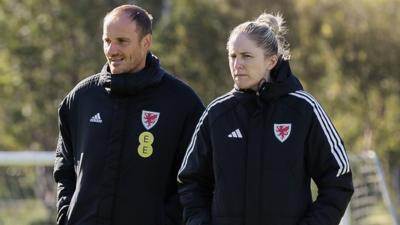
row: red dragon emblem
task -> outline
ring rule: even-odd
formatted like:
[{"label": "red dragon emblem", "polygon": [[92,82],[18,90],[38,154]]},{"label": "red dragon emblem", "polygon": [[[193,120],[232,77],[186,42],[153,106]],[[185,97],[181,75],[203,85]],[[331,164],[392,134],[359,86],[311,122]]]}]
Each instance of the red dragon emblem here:
[{"label": "red dragon emblem", "polygon": [[143,110],[142,113],[142,123],[147,130],[149,130],[156,125],[157,121],[158,121],[160,114],[159,112],[155,112],[147,111]]},{"label": "red dragon emblem", "polygon": [[283,143],[289,136],[291,132],[291,124],[274,124],[274,132],[277,139]]}]

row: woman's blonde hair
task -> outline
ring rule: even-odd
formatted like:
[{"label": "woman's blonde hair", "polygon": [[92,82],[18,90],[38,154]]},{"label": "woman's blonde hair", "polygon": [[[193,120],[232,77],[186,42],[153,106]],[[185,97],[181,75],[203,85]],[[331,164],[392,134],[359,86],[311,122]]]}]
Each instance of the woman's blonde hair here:
[{"label": "woman's blonde hair", "polygon": [[257,45],[265,50],[265,55],[268,56],[276,54],[278,57],[283,56],[281,57],[287,60],[290,59],[290,52],[289,45],[286,41],[284,36],[287,31],[286,27],[284,26],[285,22],[281,14],[275,14],[277,15],[269,14],[264,12],[256,19],[252,21],[248,21],[238,25],[232,31],[227,42],[227,49],[231,44],[231,42],[238,34],[243,33],[247,34],[249,38],[256,42]]}]

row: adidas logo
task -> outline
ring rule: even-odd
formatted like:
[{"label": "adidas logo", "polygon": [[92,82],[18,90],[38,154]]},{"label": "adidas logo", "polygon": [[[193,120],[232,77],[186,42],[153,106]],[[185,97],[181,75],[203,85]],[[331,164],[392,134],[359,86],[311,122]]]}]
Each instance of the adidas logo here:
[{"label": "adidas logo", "polygon": [[236,131],[231,132],[228,136],[230,138],[243,138],[243,137],[240,130],[238,129],[234,130]]},{"label": "adidas logo", "polygon": [[97,123],[102,123],[102,120],[100,116],[100,113],[99,113],[95,114],[95,115],[91,117],[90,122]]}]

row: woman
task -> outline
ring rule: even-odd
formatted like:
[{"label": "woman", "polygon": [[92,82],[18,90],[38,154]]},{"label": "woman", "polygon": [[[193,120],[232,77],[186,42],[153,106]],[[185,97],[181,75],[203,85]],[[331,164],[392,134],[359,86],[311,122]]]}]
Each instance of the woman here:
[{"label": "woman", "polygon": [[[184,207],[185,225],[338,225],[353,192],[352,177],[349,162],[342,141],[334,127],[318,102],[308,93],[304,91],[299,81],[291,72],[288,61],[289,51],[283,35],[285,31],[283,17],[264,13],[254,21],[248,21],[237,26],[231,33],[227,43],[230,70],[234,83],[234,90],[214,100],[208,107],[198,123],[178,174],[179,189],[181,201]],[[315,181],[319,190],[317,200],[312,201],[310,186],[311,178]]]}]

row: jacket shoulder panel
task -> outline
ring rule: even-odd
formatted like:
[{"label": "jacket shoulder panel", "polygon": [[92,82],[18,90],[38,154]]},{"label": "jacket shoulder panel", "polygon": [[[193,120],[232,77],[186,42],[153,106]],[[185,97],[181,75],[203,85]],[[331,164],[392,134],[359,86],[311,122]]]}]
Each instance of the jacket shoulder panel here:
[{"label": "jacket shoulder panel", "polygon": [[233,108],[237,106],[238,102],[233,92],[229,92],[215,99],[207,106],[206,111],[205,113],[209,114],[209,121],[211,125],[216,119],[228,112]]},{"label": "jacket shoulder panel", "polygon": [[202,115],[196,127],[195,133],[194,135],[197,133],[196,130],[201,127],[201,126],[206,118],[211,123],[219,116],[230,109],[232,107],[226,107],[233,104],[230,104],[230,103],[234,97],[235,96],[231,93],[227,93],[227,94],[221,96],[215,99],[207,106]]},{"label": "jacket shoulder panel", "polygon": [[187,84],[185,82],[163,70],[164,75],[163,76],[160,87],[157,91],[159,92],[161,97],[166,101],[173,101],[175,105],[177,104],[180,106],[175,110],[184,111],[190,111],[191,113],[198,114],[199,118],[204,109],[204,106],[201,100],[194,90]]},{"label": "jacket shoulder panel", "polygon": [[183,183],[182,182],[179,177],[181,173],[185,168],[187,164],[189,158],[193,151],[195,147],[195,143],[198,135],[203,126],[203,123],[208,123],[203,121],[207,120],[211,120],[207,117],[209,117],[209,113],[218,115],[219,114],[225,110],[221,110],[220,106],[224,104],[234,97],[235,96],[231,93],[227,93],[227,94],[221,96],[212,101],[205,109],[196,126],[190,143],[189,144],[179,170],[178,173],[177,180],[179,183]]},{"label": "jacket shoulder panel", "polygon": [[187,93],[194,94],[194,92],[192,88],[185,82],[177,77],[171,74],[164,70],[161,71],[164,73],[163,77],[163,81],[169,88],[173,88],[170,90],[176,92],[176,91],[180,92],[178,94],[184,93],[185,94],[189,94]]},{"label": "jacket shoulder panel", "polygon": [[295,102],[294,104],[299,107],[304,111],[312,112],[317,102],[315,98],[312,95],[305,91],[301,90],[297,91],[289,93],[289,94]]},{"label": "jacket shoulder panel", "polygon": [[99,84],[99,82],[100,74],[96,74],[91,76],[90,76],[82,80],[71,90],[70,94],[78,94],[78,92],[80,92],[92,86],[98,86]]},{"label": "jacket shoulder panel", "polygon": [[100,74],[94,74],[96,75],[92,75],[80,81],[67,95],[63,100],[61,104],[66,104],[70,107],[75,98],[76,97],[80,95],[91,87],[100,85],[99,84],[99,82]]}]

